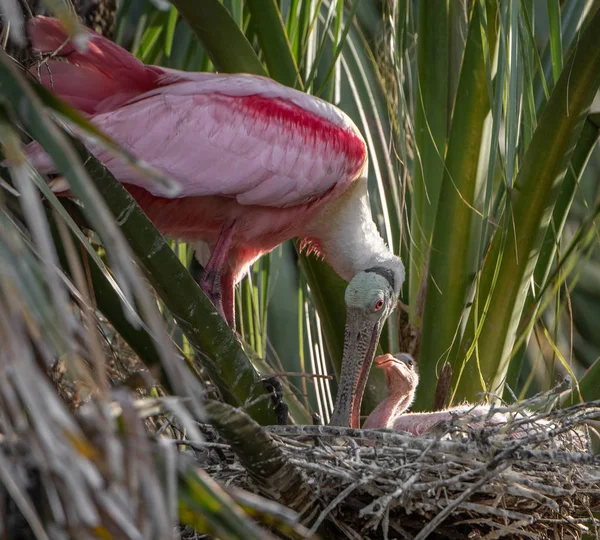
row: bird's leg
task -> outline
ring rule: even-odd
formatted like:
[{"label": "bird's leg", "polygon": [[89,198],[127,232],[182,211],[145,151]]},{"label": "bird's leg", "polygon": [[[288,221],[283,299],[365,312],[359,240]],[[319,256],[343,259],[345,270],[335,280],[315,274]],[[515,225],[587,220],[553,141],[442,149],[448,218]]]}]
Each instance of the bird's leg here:
[{"label": "bird's leg", "polygon": [[221,276],[222,306],[225,317],[231,328],[235,329],[235,282],[234,277],[230,271],[228,271]]},{"label": "bird's leg", "polygon": [[[216,308],[226,321],[233,327],[234,323],[233,316],[224,309],[223,300],[223,285],[228,285],[233,286],[232,278],[222,283],[222,277],[227,276],[229,272],[223,273],[236,231],[235,223],[231,223],[224,225],[212,250],[210,258],[202,273],[199,283],[200,286]],[[231,297],[234,291],[226,291],[225,296],[228,304],[232,303],[229,297]],[[231,311],[231,306],[228,305],[228,311]]]}]

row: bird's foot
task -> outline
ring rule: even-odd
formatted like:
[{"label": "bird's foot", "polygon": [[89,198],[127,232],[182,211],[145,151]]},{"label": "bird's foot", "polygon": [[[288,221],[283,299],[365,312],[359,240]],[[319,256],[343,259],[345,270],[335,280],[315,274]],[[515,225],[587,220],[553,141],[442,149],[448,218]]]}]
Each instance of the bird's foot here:
[{"label": "bird's foot", "polygon": [[275,411],[278,426],[279,425],[288,425],[288,413],[289,409],[287,404],[283,400],[283,386],[277,377],[264,377],[262,382],[266,389],[271,395],[271,400],[273,404]]},{"label": "bird's foot", "polygon": [[210,257],[207,263],[202,270],[198,283],[223,318],[233,330],[235,327],[234,291],[235,283],[231,272],[227,270],[227,262],[232,245],[236,230],[235,222],[231,222],[223,225],[216,243],[212,249]]},{"label": "bird's foot", "polygon": [[224,309],[223,302],[223,298],[221,286],[221,279],[219,274],[205,269],[197,282],[224,320],[229,322]]}]

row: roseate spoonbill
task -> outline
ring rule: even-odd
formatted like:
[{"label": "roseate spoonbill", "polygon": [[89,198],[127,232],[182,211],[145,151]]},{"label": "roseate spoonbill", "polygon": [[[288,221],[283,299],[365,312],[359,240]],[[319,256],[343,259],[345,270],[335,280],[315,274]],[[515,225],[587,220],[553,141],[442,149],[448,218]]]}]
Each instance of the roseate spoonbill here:
[{"label": "roseate spoonbill", "polygon": [[419,377],[415,363],[411,356],[403,353],[394,355],[384,354],[374,359],[377,367],[384,370],[389,396],[374,409],[364,423],[363,429],[380,428],[389,428],[395,418],[408,409],[414,400],[416,388],[419,381]]},{"label": "roseate spoonbill", "polygon": [[[345,293],[347,315],[342,375],[331,424],[358,427],[360,404],[381,329],[397,301],[405,274],[403,263],[385,245],[372,219],[367,194],[367,150],[363,138],[351,119],[330,103],[258,76],[190,73],[145,65],[114,43],[90,31],[86,52],[79,51],[55,19],[36,17],[28,25],[34,50],[51,55],[39,69],[32,69],[44,85],[89,116],[96,125],[124,147],[179,183],[180,190],[176,198],[161,185],[153,184],[118,157],[90,143],[89,148],[127,188],[162,233],[185,240],[207,242],[213,250],[199,284],[233,327],[234,323],[234,285],[257,258],[289,238],[299,237],[304,245],[321,255],[341,277],[350,282]],[[56,173],[53,163],[35,143],[29,150],[30,161],[44,173]]]},{"label": "roseate spoonbill", "polygon": [[419,378],[413,359],[409,355],[401,353],[393,356],[389,354],[381,355],[375,359],[376,365],[385,372],[389,397],[384,400],[369,416],[364,424],[363,429],[385,428],[405,431],[417,436],[429,431],[437,425],[463,416],[470,427],[480,427],[507,423],[510,419],[507,415],[497,412],[490,415],[490,407],[486,405],[465,404],[440,411],[420,413],[405,413],[413,401]]},{"label": "roseate spoonbill", "polygon": [[471,428],[481,428],[494,425],[505,424],[510,420],[509,416],[503,413],[497,412],[492,413],[489,405],[476,405],[467,403],[454,407],[432,412],[401,414],[393,419],[391,423],[388,427],[392,429],[405,431],[417,436],[430,431],[438,425],[445,422],[461,420],[461,425],[465,425]]}]

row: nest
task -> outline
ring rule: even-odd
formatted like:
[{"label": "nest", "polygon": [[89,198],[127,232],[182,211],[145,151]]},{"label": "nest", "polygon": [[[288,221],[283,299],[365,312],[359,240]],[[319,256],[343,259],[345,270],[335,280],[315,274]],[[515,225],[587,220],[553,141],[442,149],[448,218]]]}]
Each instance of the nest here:
[{"label": "nest", "polygon": [[[235,421],[235,441],[228,436],[231,432],[216,420],[218,435],[211,441],[209,425],[205,426],[207,441],[202,444],[202,466],[215,480],[277,499],[300,513],[302,522],[314,533],[336,527],[337,533],[327,537],[346,538],[579,538],[586,535],[600,539],[600,457],[591,453],[589,428],[577,427],[600,417],[600,401],[545,413],[511,409],[495,409],[515,415],[508,424],[472,429],[464,425],[464,417],[437,427],[434,432],[418,437],[391,430],[362,430],[317,426],[286,426],[262,428],[254,424],[252,433],[244,430],[241,418]],[[265,453],[263,462],[278,460],[292,466],[295,472],[287,471],[286,478],[298,472],[309,493],[293,484],[287,489],[270,481],[259,460],[249,465],[245,454],[249,440],[257,441],[257,436],[271,441],[279,450],[279,458]],[[231,411],[228,422],[232,428]]]}]

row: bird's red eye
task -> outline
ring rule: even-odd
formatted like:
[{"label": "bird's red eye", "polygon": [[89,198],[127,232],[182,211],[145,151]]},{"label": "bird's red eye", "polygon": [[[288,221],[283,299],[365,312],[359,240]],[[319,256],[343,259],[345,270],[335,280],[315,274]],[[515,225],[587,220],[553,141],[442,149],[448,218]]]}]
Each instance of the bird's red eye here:
[{"label": "bird's red eye", "polygon": [[378,299],[374,305],[374,310],[376,311],[380,310],[383,306],[384,303],[382,299]]}]

